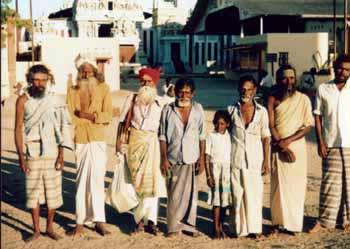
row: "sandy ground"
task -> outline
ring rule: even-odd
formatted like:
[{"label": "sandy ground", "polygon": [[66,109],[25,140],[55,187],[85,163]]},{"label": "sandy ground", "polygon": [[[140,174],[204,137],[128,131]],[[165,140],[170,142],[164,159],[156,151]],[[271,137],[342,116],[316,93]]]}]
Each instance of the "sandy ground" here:
[{"label": "sandy ground", "polygon": [[[206,204],[207,190],[204,174],[199,177],[199,201],[197,225],[202,234],[199,238],[193,238],[185,235],[169,239],[164,236],[166,232],[166,200],[161,200],[161,205],[159,219],[159,227],[161,231],[156,237],[148,234],[129,235],[135,223],[130,213],[119,214],[110,206],[106,204],[107,227],[113,234],[103,237],[94,232],[93,227],[87,227],[81,237],[73,238],[65,236],[65,232],[74,226],[75,199],[75,176],[76,172],[73,153],[68,151],[65,154],[65,168],[63,174],[63,188],[64,204],[57,212],[55,219],[55,230],[64,237],[61,241],[56,242],[43,235],[37,241],[30,243],[23,242],[32,232],[32,223],[29,210],[25,208],[25,192],[24,177],[19,168],[15,149],[13,136],[15,105],[15,98],[10,98],[1,109],[1,176],[2,180],[1,197],[1,248],[6,249],[33,248],[38,249],[45,248],[67,248],[71,249],[82,248],[104,249],[111,248],[125,248],[129,249],[138,248],[185,248],[189,249],[202,248],[323,248],[350,248],[350,234],[339,230],[315,234],[301,233],[295,236],[281,234],[276,238],[270,239],[264,238],[258,241],[249,238],[229,239],[222,241],[215,241],[211,239],[212,222],[211,207]],[[318,202],[320,182],[320,160],[317,155],[315,142],[312,134],[307,137],[308,142],[307,147],[309,158],[307,197],[305,207],[305,232],[313,225],[318,212]],[[109,161],[105,181],[106,189],[111,180],[114,164],[113,154],[116,128],[116,118],[108,128],[111,135],[108,139],[108,145]],[[269,195],[269,176],[264,178],[264,231],[268,231],[270,224]],[[113,94],[113,105],[119,107],[125,98],[127,91],[119,91]],[[213,111],[206,110],[207,132],[212,129],[211,121],[213,116]],[[46,213],[44,209],[40,220],[42,231],[45,231]]]}]

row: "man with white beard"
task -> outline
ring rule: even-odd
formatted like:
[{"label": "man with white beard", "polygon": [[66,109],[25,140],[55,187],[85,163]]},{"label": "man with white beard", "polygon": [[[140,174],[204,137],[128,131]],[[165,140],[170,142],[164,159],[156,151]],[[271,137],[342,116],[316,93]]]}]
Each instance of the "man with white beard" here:
[{"label": "man with white beard", "polygon": [[[158,202],[158,198],[162,197],[166,197],[166,191],[165,180],[160,171],[160,154],[158,137],[158,133],[161,113],[163,105],[160,98],[157,94],[156,87],[159,81],[160,75],[158,70],[150,68],[144,68],[139,71],[140,88],[137,95],[133,94],[128,97],[121,114],[120,123],[125,122],[128,130],[130,131],[128,149],[127,162],[131,175],[132,183],[139,198],[139,204],[134,211],[134,217],[136,224],[135,233],[145,231],[154,235],[157,235]],[[127,141],[122,141],[121,136],[117,135],[116,151],[121,152],[121,143],[127,143]]]},{"label": "man with white beard", "polygon": [[231,218],[233,230],[236,236],[246,236],[259,237],[262,232],[263,184],[263,180],[262,175],[266,175],[269,171],[270,135],[267,110],[255,101],[254,97],[257,91],[258,85],[255,79],[251,75],[247,75],[240,78],[238,88],[240,99],[234,104],[228,107],[232,122],[232,127],[230,132],[231,138],[232,185],[233,193],[233,214]]},{"label": "man with white beard", "polygon": [[105,203],[104,180],[107,160],[106,125],[112,120],[112,107],[111,94],[108,86],[104,81],[103,75],[99,73],[93,59],[88,57],[83,57],[76,61],[78,72],[77,80],[76,84],[68,88],[67,98],[68,108],[75,130],[75,142],[76,146],[75,151],[76,156],[77,172],[76,183],[77,187],[76,191],[76,228],[68,235],[79,235],[83,229],[83,224],[94,222],[96,231],[102,235],[106,235],[110,233],[104,228],[105,218]]},{"label": "man with white beard", "polygon": [[176,101],[164,107],[162,114],[160,129],[161,166],[162,174],[169,178],[168,185],[168,199],[167,214],[168,236],[170,237],[179,235],[182,231],[188,232],[195,237],[199,235],[195,227],[196,222],[198,194],[196,175],[200,174],[204,171],[205,145],[204,120],[204,113],[202,105],[192,100],[195,92],[195,83],[190,79],[184,78],[180,78],[176,83],[175,89]]}]

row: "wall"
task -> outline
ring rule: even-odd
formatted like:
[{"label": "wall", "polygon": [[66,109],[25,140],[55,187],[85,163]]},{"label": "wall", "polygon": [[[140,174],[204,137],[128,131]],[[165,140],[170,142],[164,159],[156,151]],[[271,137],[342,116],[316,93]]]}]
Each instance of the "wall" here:
[{"label": "wall", "polygon": [[66,88],[69,74],[72,74],[74,80],[76,77],[77,71],[74,63],[77,56],[82,53],[89,51],[97,55],[103,55],[103,57],[111,57],[110,62],[105,64],[105,78],[110,87],[111,91],[120,90],[120,81],[119,76],[120,72],[119,63],[119,49],[118,42],[112,38],[91,38],[87,39],[81,38],[48,38],[42,41],[42,62],[51,68],[56,80],[57,90],[60,93],[66,93]]},{"label": "wall", "polygon": [[[292,33],[288,34],[267,34],[267,53],[289,52],[289,63],[293,65],[296,69],[297,75],[301,75],[305,71],[309,71],[311,67],[315,67],[313,60],[313,55],[318,54],[319,61],[320,65],[326,63],[328,58],[328,33]],[[277,70],[278,64],[277,62],[276,65],[275,70]]]},{"label": "wall", "polygon": [[[333,20],[317,20],[309,19],[311,20],[306,20],[305,25],[305,32],[315,33],[316,32],[328,32],[329,34],[329,41],[333,41],[334,40],[333,33]],[[343,51],[344,47],[344,22],[345,21],[337,19],[339,20],[336,23],[336,33],[337,51],[338,53]],[[329,51],[332,52],[333,54],[333,51]]]},{"label": "wall", "polygon": [[2,101],[9,97],[10,95],[9,72],[8,74],[8,51],[7,47],[3,47],[5,48],[1,48],[1,101]]}]

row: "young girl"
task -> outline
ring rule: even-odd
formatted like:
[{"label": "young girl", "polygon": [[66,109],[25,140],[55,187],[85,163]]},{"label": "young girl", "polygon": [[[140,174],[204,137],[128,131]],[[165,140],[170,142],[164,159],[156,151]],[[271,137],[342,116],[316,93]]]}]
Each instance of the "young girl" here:
[{"label": "young girl", "polygon": [[232,205],[231,184],[230,176],[231,174],[231,160],[230,156],[231,150],[231,142],[228,130],[231,125],[231,117],[227,111],[220,110],[215,113],[213,123],[215,127],[215,131],[211,132],[208,136],[206,142],[206,165],[207,185],[211,188],[212,196],[213,213],[214,221],[214,228],[213,230],[215,239],[222,239],[226,236],[223,231],[223,224],[226,208]]}]

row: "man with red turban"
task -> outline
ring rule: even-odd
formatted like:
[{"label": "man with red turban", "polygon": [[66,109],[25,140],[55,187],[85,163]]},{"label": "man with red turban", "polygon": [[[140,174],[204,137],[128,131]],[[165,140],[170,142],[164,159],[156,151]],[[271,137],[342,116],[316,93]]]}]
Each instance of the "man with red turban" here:
[{"label": "man with red turban", "polygon": [[[134,217],[136,224],[135,232],[145,231],[155,235],[157,234],[157,227],[158,209],[159,205],[158,200],[161,197],[166,197],[166,190],[165,179],[162,175],[160,169],[160,148],[158,138],[158,133],[161,113],[163,105],[161,101],[161,97],[158,96],[156,87],[160,78],[160,71],[150,68],[144,68],[139,71],[140,88],[137,94],[130,95],[127,99],[121,114],[120,123],[125,123],[130,132],[129,138],[127,162],[131,175],[132,183],[139,198],[139,203],[134,212]],[[116,151],[121,153],[121,144],[128,141],[122,141],[125,136],[120,136],[118,131],[116,146]]]}]

